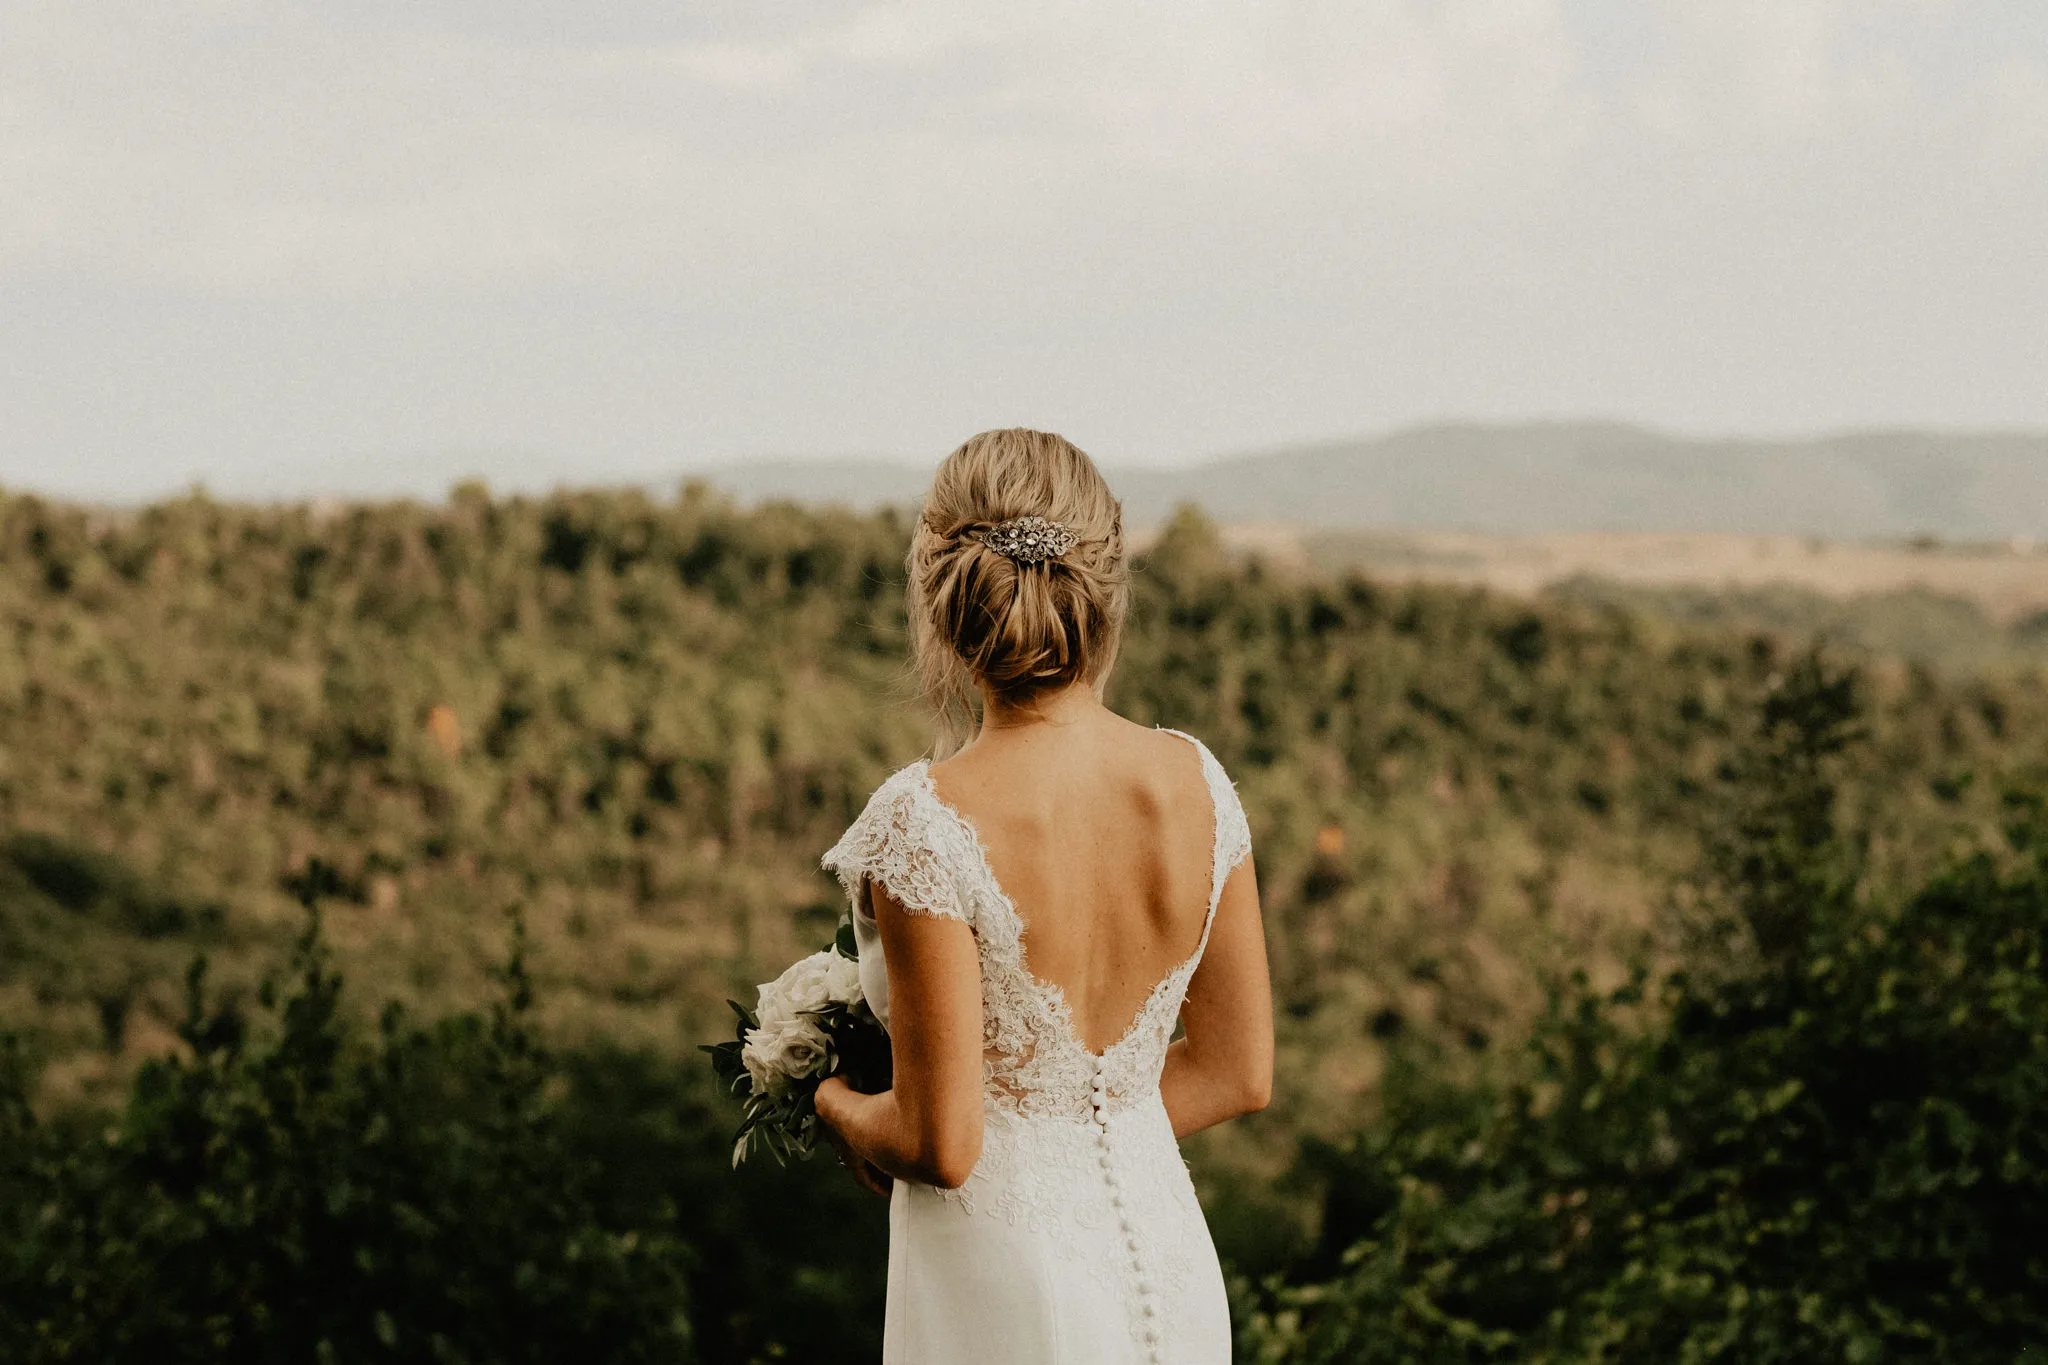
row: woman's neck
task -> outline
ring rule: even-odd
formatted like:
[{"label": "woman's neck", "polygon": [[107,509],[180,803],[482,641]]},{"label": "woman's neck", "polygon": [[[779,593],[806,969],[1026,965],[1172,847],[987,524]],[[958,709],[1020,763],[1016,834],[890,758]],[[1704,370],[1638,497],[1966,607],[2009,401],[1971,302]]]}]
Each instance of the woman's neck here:
[{"label": "woman's neck", "polygon": [[985,691],[981,729],[983,735],[998,731],[1012,731],[1041,726],[1061,727],[1084,722],[1104,710],[1100,692],[1088,682],[1076,682],[1055,691],[1042,693],[1022,704],[1013,704]]}]

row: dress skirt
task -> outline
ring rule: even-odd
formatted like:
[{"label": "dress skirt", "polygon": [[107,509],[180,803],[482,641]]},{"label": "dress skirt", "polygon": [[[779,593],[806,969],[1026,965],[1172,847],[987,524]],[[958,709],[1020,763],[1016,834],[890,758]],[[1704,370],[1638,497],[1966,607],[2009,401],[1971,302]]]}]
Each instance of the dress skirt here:
[{"label": "dress skirt", "polygon": [[1157,1091],[1100,1122],[1091,1118],[987,1111],[982,1155],[965,1186],[955,1192],[899,1180],[892,1193],[884,1365],[1227,1365],[1232,1350],[1226,1296],[1216,1252]]}]

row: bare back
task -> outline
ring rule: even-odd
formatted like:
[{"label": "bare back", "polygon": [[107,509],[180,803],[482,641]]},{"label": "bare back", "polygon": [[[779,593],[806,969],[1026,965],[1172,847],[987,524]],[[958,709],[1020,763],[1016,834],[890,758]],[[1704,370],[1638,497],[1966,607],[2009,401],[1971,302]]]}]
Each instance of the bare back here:
[{"label": "bare back", "polygon": [[1030,975],[1064,993],[1083,1046],[1099,1055],[1123,1038],[1155,986],[1186,961],[1200,944],[1210,901],[1216,816],[1198,748],[1179,735],[1137,725],[1099,707],[1068,723],[985,729],[972,746],[930,769],[937,795],[978,830],[993,874],[1025,925],[1023,942]]}]

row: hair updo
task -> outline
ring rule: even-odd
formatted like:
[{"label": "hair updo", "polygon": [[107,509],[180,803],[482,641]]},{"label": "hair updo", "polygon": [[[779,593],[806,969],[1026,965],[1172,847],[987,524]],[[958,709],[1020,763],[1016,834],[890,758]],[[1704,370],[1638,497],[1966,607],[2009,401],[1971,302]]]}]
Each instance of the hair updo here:
[{"label": "hair updo", "polygon": [[[908,554],[908,604],[914,663],[927,697],[939,716],[939,755],[956,750],[972,733],[980,687],[1014,704],[1079,681],[1097,682],[1114,661],[1129,596],[1120,507],[1090,457],[1060,436],[1027,429],[987,431],[971,438],[940,463],[916,526]],[[1076,541],[1064,555],[1030,563],[1011,558],[976,538],[1003,521],[1035,514],[1071,530]]]}]

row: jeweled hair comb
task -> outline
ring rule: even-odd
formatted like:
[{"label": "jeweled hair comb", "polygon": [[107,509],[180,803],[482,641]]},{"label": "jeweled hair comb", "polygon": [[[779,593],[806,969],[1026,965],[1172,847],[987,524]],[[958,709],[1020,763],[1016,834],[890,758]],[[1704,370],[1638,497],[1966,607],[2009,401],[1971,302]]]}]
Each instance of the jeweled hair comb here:
[{"label": "jeweled hair comb", "polygon": [[1068,527],[1044,517],[1029,515],[1000,522],[978,533],[968,533],[989,548],[1020,562],[1030,564],[1065,556],[1078,542],[1079,536]]}]

